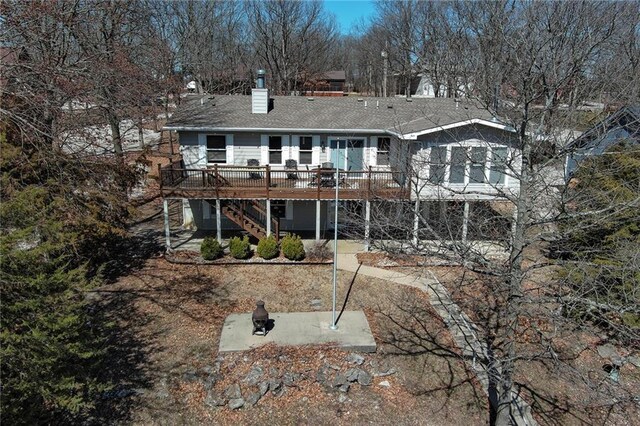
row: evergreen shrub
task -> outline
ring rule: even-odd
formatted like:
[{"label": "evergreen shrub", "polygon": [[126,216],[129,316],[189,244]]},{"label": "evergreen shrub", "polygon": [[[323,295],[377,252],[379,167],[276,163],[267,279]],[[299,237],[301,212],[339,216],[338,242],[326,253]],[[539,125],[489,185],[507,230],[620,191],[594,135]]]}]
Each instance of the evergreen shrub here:
[{"label": "evergreen shrub", "polygon": [[223,255],[223,249],[219,242],[213,237],[209,236],[205,237],[201,245],[201,255],[204,260],[215,260]]},{"label": "evergreen shrub", "polygon": [[251,254],[250,244],[248,236],[244,236],[243,238],[235,237],[230,240],[229,249],[231,256],[237,259],[247,259]]},{"label": "evergreen shrub", "polygon": [[274,236],[270,234],[270,236],[264,238],[260,240],[257,246],[257,253],[261,258],[266,259],[273,259],[279,255],[279,251],[278,244]]},{"label": "evergreen shrub", "polygon": [[288,234],[281,240],[281,248],[282,252],[286,258],[290,260],[299,261],[305,258],[305,251],[303,243],[301,239],[298,235],[292,234]]}]

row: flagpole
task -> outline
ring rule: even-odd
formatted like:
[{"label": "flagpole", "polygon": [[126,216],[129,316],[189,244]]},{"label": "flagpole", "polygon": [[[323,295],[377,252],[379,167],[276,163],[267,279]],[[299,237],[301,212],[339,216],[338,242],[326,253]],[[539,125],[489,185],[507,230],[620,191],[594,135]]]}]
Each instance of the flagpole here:
[{"label": "flagpole", "polygon": [[338,211],[339,189],[339,141],[337,141],[336,170],[335,190],[334,213],[334,245],[333,268],[333,287],[332,310],[332,324],[329,329],[335,330],[339,329],[336,323],[336,301],[337,279],[337,259],[338,249],[337,245],[338,241],[337,239],[338,235]]}]

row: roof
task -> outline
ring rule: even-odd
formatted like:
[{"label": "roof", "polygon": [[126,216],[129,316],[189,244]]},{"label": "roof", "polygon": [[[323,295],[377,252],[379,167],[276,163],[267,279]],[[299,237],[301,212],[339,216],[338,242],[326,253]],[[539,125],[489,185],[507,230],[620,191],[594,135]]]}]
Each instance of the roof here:
[{"label": "roof", "polygon": [[194,131],[286,131],[312,131],[320,133],[342,132],[361,133],[387,133],[400,136],[411,134],[408,138],[413,139],[420,134],[468,124],[472,122],[509,130],[503,125],[492,120],[492,115],[486,110],[468,100],[456,101],[452,99],[440,98],[428,98],[414,99],[410,102],[403,98],[386,98],[324,97],[311,98],[296,96],[273,96],[273,107],[268,114],[252,114],[251,109],[251,96],[235,95],[221,96],[193,96],[175,112],[165,126],[165,130]]},{"label": "roof", "polygon": [[587,131],[566,146],[564,150],[580,149],[600,142],[610,130],[618,128],[624,128],[628,130],[630,134],[635,136],[636,138],[640,138],[640,105],[634,105],[621,108],[617,111],[600,121]]},{"label": "roof", "polygon": [[328,71],[320,75],[320,78],[328,80],[346,80],[346,74],[344,70],[337,70],[333,71]]}]

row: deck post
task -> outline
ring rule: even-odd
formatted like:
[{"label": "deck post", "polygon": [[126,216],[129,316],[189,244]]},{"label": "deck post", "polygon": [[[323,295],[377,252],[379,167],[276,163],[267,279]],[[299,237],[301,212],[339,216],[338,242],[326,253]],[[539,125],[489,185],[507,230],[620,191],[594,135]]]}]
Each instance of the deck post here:
[{"label": "deck post", "polygon": [[419,229],[420,209],[420,199],[417,197],[415,201],[414,211],[413,234],[413,243],[414,247],[418,246],[419,237],[418,233]]},{"label": "deck post", "polygon": [[366,200],[365,205],[365,220],[364,243],[364,251],[368,252],[370,249],[370,222],[371,204],[370,200]]},{"label": "deck post", "polygon": [[465,200],[464,205],[463,215],[462,234],[462,241],[465,242],[467,241],[468,228],[469,212],[469,202]]},{"label": "deck post", "polygon": [[222,244],[221,229],[221,203],[220,198],[216,199],[216,233],[217,241]]},{"label": "deck post", "polygon": [[317,242],[318,240],[319,242],[321,233],[320,234],[321,214],[321,202],[320,200],[316,200],[316,215],[315,234],[315,238]]},{"label": "deck post", "polygon": [[267,198],[266,203],[266,234],[267,236],[271,235],[271,200]]},{"label": "deck post", "polygon": [[171,251],[170,230],[169,212],[168,205],[168,200],[164,198],[163,202],[164,224],[165,236],[165,240],[166,250],[167,252]]}]

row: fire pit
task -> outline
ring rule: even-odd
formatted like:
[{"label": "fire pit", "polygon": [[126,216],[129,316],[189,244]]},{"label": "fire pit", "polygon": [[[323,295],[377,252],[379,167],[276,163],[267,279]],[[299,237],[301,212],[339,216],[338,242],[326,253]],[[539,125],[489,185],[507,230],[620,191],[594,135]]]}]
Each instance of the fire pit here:
[{"label": "fire pit", "polygon": [[267,326],[269,319],[269,315],[264,307],[265,301],[258,300],[256,309],[253,311],[252,318],[253,328],[252,335],[258,334],[265,336],[267,333]]}]

